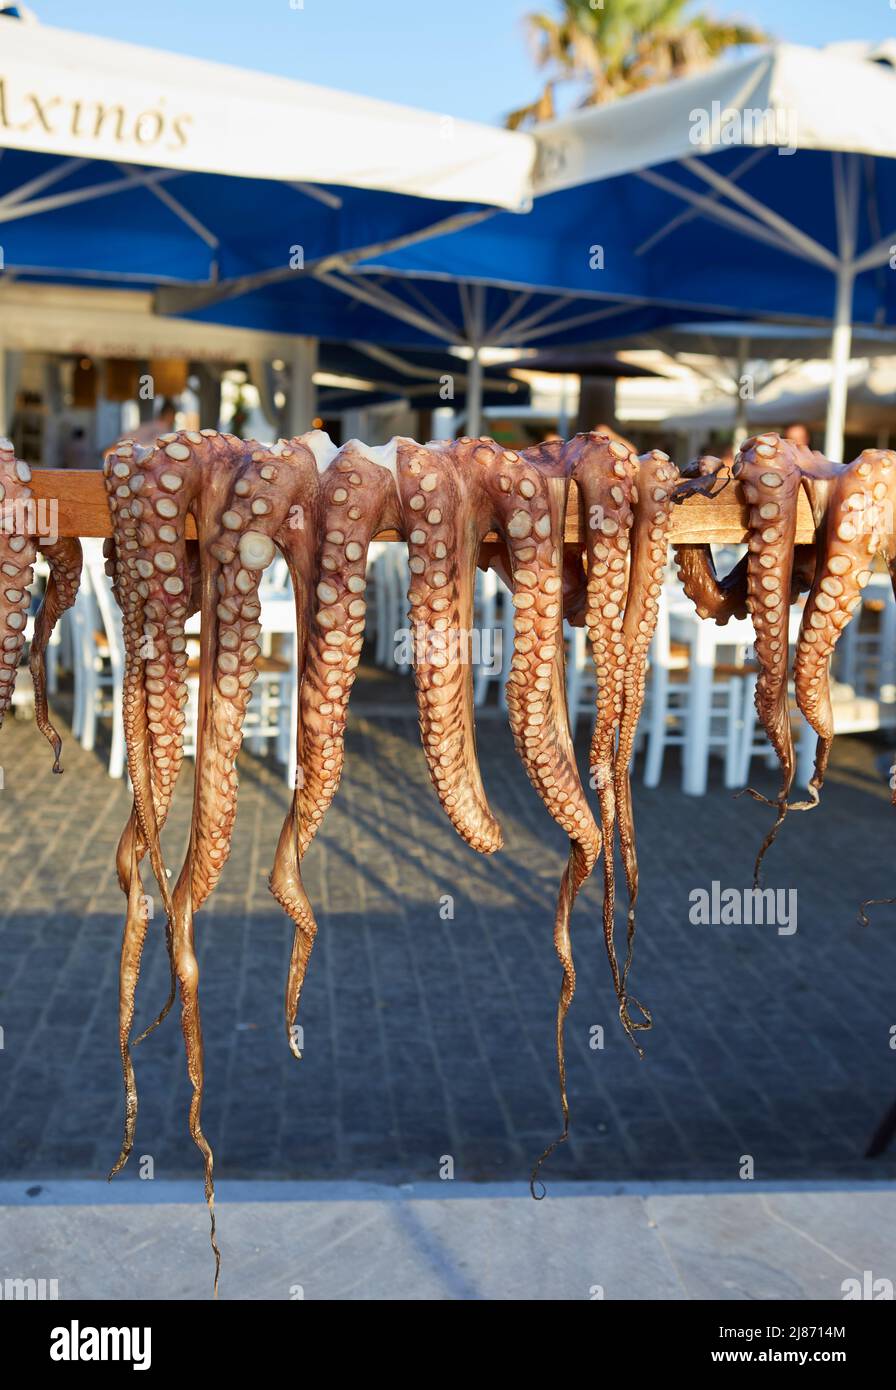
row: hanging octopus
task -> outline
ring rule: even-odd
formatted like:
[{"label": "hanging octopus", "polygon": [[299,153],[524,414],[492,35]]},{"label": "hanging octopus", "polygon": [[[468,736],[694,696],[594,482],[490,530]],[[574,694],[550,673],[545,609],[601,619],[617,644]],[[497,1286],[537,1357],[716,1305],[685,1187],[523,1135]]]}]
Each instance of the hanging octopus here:
[{"label": "hanging octopus", "polygon": [[[165,1018],[178,993],[191,1095],[189,1129],[203,1159],[217,1292],[220,1261],[215,1225],[213,1153],[202,1128],[204,1069],[194,919],[216,885],[230,852],[237,807],[236,761],[260,650],[260,580],[279,549],[287,562],[295,592],[297,673],[300,684],[296,782],[270,876],[270,889],[294,925],[284,1010],[287,1039],[298,1058],[296,1018],[317,928],[302,880],[301,862],[339,786],[349,701],[365,638],[367,551],[376,534],[390,530],[407,540],[416,694],[424,757],[438,798],[462,839],[483,855],[502,848],[502,831],[489,806],[477,759],[470,654],[476,569],[494,564],[510,587],[515,629],[506,696],[514,743],[536,791],[570,843],[554,916],[554,945],[563,969],[555,1033],[564,1130],[534,1164],[532,1190],[542,1163],[569,1134],[563,1028],[577,983],[569,929],[574,902],[603,850],[603,933],[622,1025],[633,1043],[652,1018],[628,989],[639,884],[629,772],[666,560],[672,505],[695,493],[714,494],[737,478],[748,507],[748,552],[727,576],[719,576],[708,545],[675,546],[681,580],[701,616],[723,623],[750,612],[755,630],[757,712],[777,754],[782,776],[774,799],[775,823],[760,849],[755,871],[789,811],[817,806],[833,739],[829,664],[840,633],[858,606],[876,556],[883,555],[896,588],[896,453],[868,450],[850,465],[837,465],[768,433],[747,441],[731,468],[704,457],[680,479],[665,453],[637,456],[623,442],[595,433],[515,452],[487,438],[420,444],[404,438],[374,449],[353,440],[338,450],[320,430],[269,446],[204,429],[167,434],[149,450],[125,440],[105,457],[104,476],[112,523],[106,563],[122,613],[125,645],[124,716],[133,805],[117,851],[118,876],[127,901],[119,974],[119,1038],[125,1093],[124,1139],[112,1177],[132,1152],[138,1111],[132,1048]],[[0,535],[0,722],[9,705],[24,644],[28,595],[38,548],[51,572],[30,648],[37,722],[59,762],[60,740],[47,711],[44,660],[54,625],[76,597],[82,560],[78,540],[35,541],[32,528],[6,525]],[[589,775],[598,800],[599,824],[592,814],[577,769],[565,702],[563,619],[586,626],[598,686]],[[160,842],[182,765],[188,671],[186,621],[201,613],[197,740],[191,831],[181,868],[171,882]],[[136,993],[149,919],[143,876],[147,859],[164,905],[172,991],[154,1022],[132,1043]],[[795,762],[788,698],[788,617],[791,604],[808,589],[793,669],[796,702],[819,739],[808,802],[791,804]],[[0,500],[7,512],[30,502],[30,469],[0,440]],[[615,939],[615,842],[618,834],[628,897],[626,957],[620,968]],[[581,547],[563,547],[571,481],[575,481],[585,523]],[[815,534],[810,544],[795,545],[800,494],[808,498]]]},{"label": "hanging octopus", "polygon": [[[374,449],[353,440],[338,450],[320,431],[269,447],[206,430],[165,435],[148,451],[124,440],[105,459],[104,474],[113,525],[106,562],[123,616],[126,657],[123,710],[134,804],[118,850],[118,874],[127,905],[120,966],[119,1037],[125,1092],[125,1130],[115,1175],[132,1152],[137,1114],[132,1035],[136,992],[149,918],[142,876],[147,858],[164,904],[172,986],[168,1002],[137,1043],[163,1019],[179,989],[191,1101],[188,1127],[203,1157],[217,1283],[220,1261],[215,1229],[213,1155],[201,1123],[204,1076],[194,918],[213,890],[229,854],[237,803],[236,760],[259,652],[261,575],[279,549],[287,561],[294,587],[300,692],[297,747],[299,773],[270,878],[271,890],[295,926],[284,1009],[288,1044],[298,1057],[296,1017],[317,928],[301,877],[301,861],[341,781],[348,705],[365,635],[367,551],[378,532],[395,531],[407,541],[416,693],[424,756],[437,796],[458,833],[480,854],[501,849],[502,832],[488,804],[476,755],[470,656],[476,565],[493,563],[507,577],[514,609],[513,651],[507,678],[507,704],[515,746],[537,793],[570,842],[554,918],[554,944],[563,970],[555,1033],[564,1130],[539,1159],[531,1176],[569,1131],[563,1030],[576,985],[569,924],[576,897],[604,848],[604,936],[622,1023],[632,1041],[652,1020],[628,989],[638,887],[629,766],[644,690],[647,653],[656,624],[676,476],[666,454],[637,456],[619,442],[591,434],[515,452],[485,438],[423,444],[404,438]],[[578,773],[565,706],[563,613],[587,625],[599,687],[590,771],[601,809],[597,826]],[[201,614],[197,747],[191,832],[184,860],[171,886],[160,842],[182,763],[187,667],[186,620]],[[618,830],[629,902],[626,961],[620,969],[615,946],[614,845]],[[572,478],[588,518],[582,554],[564,550],[565,519]],[[61,569],[52,604],[60,607],[67,592]]]},{"label": "hanging octopus", "polygon": [[[755,699],[758,716],[777,755],[781,771],[778,793],[772,801],[748,787],[748,794],[776,809],[776,820],[761,845],[754,868],[754,884],[758,884],[762,860],[790,810],[810,810],[818,804],[833,737],[830,691],[830,662],[837,639],[861,601],[861,589],[869,580],[874,557],[881,552],[893,572],[894,535],[892,512],[894,454],[888,451],[866,451],[850,465],[836,465],[819,454],[768,433],[746,441],[731,468],[731,476],[740,480],[748,507],[748,554],[725,580],[717,579],[708,547],[676,546],[680,575],[701,616],[723,623],[747,609],[753,618],[758,676]],[[790,607],[806,589],[810,591],[801,622],[793,673],[797,706],[818,735],[815,768],[806,802],[790,803],[789,798],[796,770],[788,696],[788,632]],[[701,460],[691,479],[676,490],[677,502],[696,491],[713,493],[715,481],[726,481],[717,460]],[[801,491],[808,498],[815,534],[812,543],[795,545],[797,510]]]},{"label": "hanging octopus", "polygon": [[[650,1012],[626,990],[633,949],[638,879],[629,769],[637,726],[644,700],[647,658],[658,615],[658,601],[664,573],[673,499],[670,484],[677,475],[667,456],[659,450],[640,457],[618,440],[596,433],[577,436],[566,446],[586,522],[587,577],[585,583],[584,623],[588,630],[597,687],[597,709],[590,754],[591,784],[598,793],[604,848],[603,933],[624,1028],[641,1056],[634,1033],[651,1027]],[[620,972],[615,945],[615,877],[614,848],[617,829],[624,862],[628,899],[626,963]],[[579,606],[572,591],[566,603],[568,620],[575,622]],[[642,1013],[643,1022],[631,1019],[630,1002]]]},{"label": "hanging octopus", "polygon": [[[321,481],[322,547],[301,701],[303,784],[298,797],[302,853],[318,829],[341,776],[348,702],[363,640],[366,555],[371,538],[380,530],[396,529],[407,538],[411,578],[409,592],[418,710],[425,758],[437,795],[458,833],[476,850],[489,855],[503,846],[501,830],[487,803],[475,752],[471,666],[465,644],[472,630],[475,573],[484,537],[496,529],[504,548],[515,610],[514,653],[508,677],[508,707],[515,744],[538,794],[570,839],[570,857],[557,904],[554,938],[564,974],[556,1027],[564,1138],[568,1128],[563,1028],[576,983],[568,927],[573,901],[600,852],[600,838],[579,779],[565,710],[561,600],[564,526],[569,473],[558,444],[518,453],[485,439],[421,445],[401,438],[375,450],[352,441],[335,455]],[[291,1014],[301,986],[301,973],[291,980],[287,1006]]]},{"label": "hanging octopus", "polygon": [[35,619],[29,662],[34,687],[36,723],[54,750],[53,772],[60,773],[61,739],[49,719],[45,667],[46,649],[60,616],[74,603],[79,588],[82,558],[78,539],[43,540],[36,532],[32,509],[31,470],[28,464],[16,458],[11,442],[0,438],[0,502],[4,521],[0,531],[0,630],[4,631],[0,658],[0,726],[9,707],[24,646],[34,562],[39,549],[51,569],[44,597]]},{"label": "hanging octopus", "polygon": [[[313,450],[299,441],[263,446],[209,430],[162,436],[153,450],[143,450],[127,440],[106,456],[104,473],[113,525],[112,565],[116,598],[122,608],[126,655],[124,710],[129,769],[134,793],[132,813],[118,849],[119,878],[128,903],[120,970],[120,1044],[126,1093],[125,1138],[111,1177],[126,1161],[133,1143],[138,1103],[129,1046],[135,994],[148,919],[139,866],[147,853],[165,906],[169,952],[180,995],[188,1074],[191,1083],[190,1134],[203,1156],[217,1281],[221,1261],[215,1237],[213,1155],[201,1125],[204,1073],[193,918],[216,884],[229,853],[237,802],[236,760],[251,687],[257,675],[261,574],[281,547],[295,576],[298,631],[305,630],[308,595],[303,581],[312,575],[319,467]],[[185,619],[198,607],[201,614],[200,691],[192,825],[186,857],[172,891],[159,842],[182,760],[186,665]],[[281,839],[274,870],[278,898],[290,913],[303,940],[316,930],[298,870],[298,831],[293,818],[293,835]],[[198,541],[198,574],[186,537],[187,515],[194,519]]]}]

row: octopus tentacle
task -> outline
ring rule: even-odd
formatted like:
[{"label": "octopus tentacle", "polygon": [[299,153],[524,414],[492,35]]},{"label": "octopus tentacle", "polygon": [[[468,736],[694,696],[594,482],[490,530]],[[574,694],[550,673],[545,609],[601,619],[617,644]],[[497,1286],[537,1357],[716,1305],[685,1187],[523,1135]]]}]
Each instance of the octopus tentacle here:
[{"label": "octopus tentacle", "polygon": [[38,727],[52,747],[54,755],[53,773],[62,773],[60,762],[62,742],[48,715],[45,660],[47,647],[59,619],[75,602],[80,584],[83,557],[80,541],[76,538],[62,538],[53,543],[40,543],[41,553],[50,566],[50,573],[42,603],[35,620],[29,660],[35,696],[35,718]]},{"label": "octopus tentacle", "polygon": [[795,449],[770,433],[746,442],[731,471],[742,480],[745,497],[749,505],[748,597],[755,633],[755,652],[760,669],[755,692],[756,711],[778,758],[781,770],[778,794],[772,803],[749,787],[746,793],[776,807],[777,819],[761,845],[754,867],[754,884],[758,884],[762,859],[775,838],[789,810],[788,798],[796,769],[788,700],[788,621],[801,471]]},{"label": "octopus tentacle", "polygon": [[563,538],[570,469],[559,442],[518,453],[487,439],[464,438],[451,445],[398,441],[398,485],[411,562],[410,604],[415,630],[415,669],[424,749],[436,791],[456,829],[475,848],[487,854],[500,847],[500,831],[489,809],[473,752],[472,686],[464,646],[472,621],[473,580],[484,534],[496,528],[502,545],[489,551],[488,562],[503,565],[510,581],[515,610],[513,655],[507,681],[507,701],[514,742],[539,796],[570,838],[570,854],[560,887],[553,936],[563,975],[557,1018],[557,1055],[564,1133],[538,1160],[532,1174],[532,1193],[540,1164],[568,1134],[569,1115],[565,1076],[564,1023],[576,984],[568,923],[575,897],[600,853],[600,837],[581,787],[566,713],[562,630]]},{"label": "octopus tentacle", "polygon": [[[160,659],[165,656],[171,671],[170,682],[166,682],[164,707],[154,710],[149,727],[151,746],[158,757],[171,759],[164,769],[160,786],[154,788],[157,825],[161,831],[169,811],[175,784],[183,762],[183,736],[185,721],[185,689],[182,679],[187,663],[185,620],[200,610],[199,547],[197,540],[187,539],[183,550],[181,563],[185,586],[186,608],[184,617],[170,615],[164,625],[166,641],[162,650],[157,643],[155,653],[156,665],[166,664]],[[177,980],[174,964],[171,922],[166,911],[166,939],[170,968],[170,983],[168,996],[156,1017],[134,1040],[135,1046],[145,1040],[166,1018],[176,1000]],[[170,531],[160,537],[170,542]],[[153,675],[147,665],[146,676]],[[144,636],[149,639],[149,634],[144,628]]]},{"label": "octopus tentacle", "polygon": [[[291,454],[283,462],[291,471],[289,508],[284,522],[273,538],[286,558],[292,582],[296,612],[296,680],[303,685],[317,561],[317,540],[320,512],[318,467],[328,440],[318,431],[291,441]],[[299,778],[282,828],[269,880],[269,888],[295,926],[285,996],[285,1022],[289,1044],[294,1056],[301,1058],[295,1027],[301,992],[317,929],[316,922],[301,876],[301,821],[300,798],[303,781]],[[300,719],[297,731],[297,767],[302,768],[303,728]],[[269,481],[275,480],[271,467],[279,469],[280,465],[268,465],[265,471]]]},{"label": "octopus tentacle", "polygon": [[579,889],[590,874],[600,852],[601,839],[579,779],[566,708],[562,617],[563,549],[570,470],[560,440],[521,452],[511,463],[494,441],[481,441],[492,448],[493,459],[485,477],[492,499],[496,527],[506,544],[510,562],[514,608],[514,650],[507,682],[507,702],[514,743],[534,786],[552,817],[570,838],[570,855],[561,883],[555,915],[554,942],[563,973],[556,1023],[556,1043],[563,1123],[562,1133],[537,1159],[529,1182],[534,1197],[538,1170],[555,1148],[569,1136],[569,1112],[566,1085],[564,1027],[575,989],[575,974],[570,935],[570,915]]},{"label": "octopus tentacle", "polygon": [[570,461],[585,511],[588,561],[587,596],[585,615],[597,685],[596,716],[590,751],[591,784],[598,793],[604,851],[603,931],[623,1028],[637,1049],[634,1030],[645,1025],[633,1024],[629,1015],[615,947],[615,873],[614,852],[617,800],[614,768],[628,654],[622,631],[626,598],[630,536],[638,493],[635,481],[637,458],[624,444],[600,435],[578,435],[566,446],[565,457]]},{"label": "octopus tentacle", "polygon": [[[469,643],[473,627],[475,574],[482,540],[491,525],[492,505],[482,474],[493,462],[492,446],[470,440],[453,447],[434,443],[425,448],[407,439],[398,444],[398,485],[411,574],[408,596],[414,649],[414,671],[422,744],[430,776],[442,805],[460,836],[477,851],[488,855],[503,847],[503,834],[487,803],[476,753]],[[508,450],[504,460],[516,463],[517,455]]]},{"label": "octopus tentacle", "polygon": [[[747,556],[743,557],[725,577],[717,574],[711,546],[704,542],[674,545],[673,552],[680,580],[686,594],[692,600],[700,618],[712,618],[721,626],[733,617],[744,618],[747,614]],[[716,496],[730,481],[731,469],[720,459],[707,454],[685,469],[681,475],[684,480],[675,490],[674,499],[678,504],[694,493]]]},{"label": "octopus tentacle", "polygon": [[0,438],[0,502],[3,514],[3,524],[0,528],[0,631],[2,638],[0,653],[0,727],[11,702],[24,645],[36,546],[29,533],[28,504],[33,494],[30,487],[31,471],[28,464],[16,458],[12,445],[8,440]]},{"label": "octopus tentacle", "polygon": [[366,561],[370,542],[379,529],[399,524],[394,475],[394,444],[377,451],[352,440],[334,455],[320,479],[320,523],[323,535],[319,553],[315,606],[310,623],[306,669],[301,701],[303,785],[299,791],[300,851],[302,857],[318,829],[338,787],[344,760],[344,735],[349,700],[362,647],[365,622]]},{"label": "octopus tentacle", "polygon": [[631,542],[630,576],[621,639],[627,655],[624,675],[623,700],[614,774],[620,844],[624,861],[628,895],[627,952],[622,975],[622,999],[631,998],[647,1020],[633,1028],[650,1028],[652,1020],[648,1011],[632,996],[626,996],[626,986],[632,962],[635,931],[635,916],[639,884],[631,790],[630,766],[636,732],[645,699],[647,658],[659,615],[659,602],[666,563],[676,470],[666,454],[656,450],[638,459],[637,498]]},{"label": "octopus tentacle", "polygon": [[685,593],[694,604],[699,616],[704,619],[712,618],[718,625],[724,625],[732,618],[742,619],[747,616],[747,579],[748,557],[743,556],[726,576],[718,576],[710,546],[702,544],[675,545],[674,551],[678,575]]},{"label": "octopus tentacle", "polygon": [[187,480],[179,467],[195,441],[204,442],[198,434],[185,443],[172,434],[147,451],[125,440],[106,456],[104,471],[113,526],[113,544],[108,547],[107,571],[111,573],[116,600],[122,609],[125,658],[123,709],[129,771],[133,792],[133,810],[118,847],[118,875],[128,902],[120,963],[119,1000],[119,1040],[125,1087],[125,1129],[121,1152],[110,1173],[110,1180],[124,1166],[132,1150],[137,1116],[137,1096],[130,1041],[137,985],[149,917],[140,874],[140,863],[148,851],[164,905],[172,985],[166,1005],[138,1042],[164,1018],[174,998],[173,902],[159,839],[182,760],[183,709],[187,696],[184,678],[187,659],[184,629],[191,585],[184,533],[191,486],[198,487],[198,476]]},{"label": "octopus tentacle", "polygon": [[[206,1193],[216,1265],[215,1288],[221,1263],[215,1236],[213,1154],[201,1126],[204,1070],[193,918],[216,885],[228,856],[236,813],[238,780],[235,767],[250,690],[258,674],[260,607],[258,589],[262,571],[272,562],[276,550],[274,538],[286,524],[294,495],[294,448],[283,441],[269,448],[226,437],[229,468],[201,468],[202,487],[192,502],[203,559],[201,600],[200,691],[192,828],[187,854],[173,893],[173,950],[180,991],[182,1023],[192,1095],[189,1121],[191,1136],[204,1157]],[[190,454],[182,435],[176,448]]]},{"label": "octopus tentacle", "polygon": [[862,590],[870,579],[872,558],[885,544],[892,544],[892,518],[887,515],[894,489],[896,455],[887,451],[868,450],[839,474],[829,500],[824,545],[816,576],[804,609],[794,665],[794,682],[798,707],[817,735],[814,772],[808,788],[812,803],[818,802],[825,775],[834,734],[830,689],[830,663],[838,637],[862,602]]}]

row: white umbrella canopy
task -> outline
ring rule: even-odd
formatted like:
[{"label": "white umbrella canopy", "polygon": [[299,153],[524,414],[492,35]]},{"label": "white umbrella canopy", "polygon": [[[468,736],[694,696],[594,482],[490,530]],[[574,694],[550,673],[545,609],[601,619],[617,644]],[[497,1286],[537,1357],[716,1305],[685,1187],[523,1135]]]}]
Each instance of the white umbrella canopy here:
[{"label": "white umbrella canopy", "polygon": [[[773,381],[758,396],[743,403],[733,396],[712,401],[664,418],[664,426],[674,432],[703,433],[733,429],[743,417],[750,431],[771,427],[782,429],[796,420],[816,429],[824,427],[828,398],[827,384],[807,384],[801,390],[791,373],[786,381]],[[852,364],[849,379],[849,398],[845,427],[852,433],[878,433],[885,431],[889,437],[896,438],[896,359],[888,358],[869,365],[858,362]]]},{"label": "white umbrella canopy", "polygon": [[875,328],[896,323],[896,282],[889,266],[896,238],[896,75],[885,51],[846,53],[784,45],[759,50],[743,60],[719,62],[705,71],[535,128],[539,152],[533,212],[521,221],[499,213],[486,224],[386,254],[375,263],[396,273],[444,275],[516,286],[522,294],[536,286],[584,298],[638,297],[641,302],[716,313],[727,318],[770,318],[831,327],[832,380],[826,450],[835,459],[841,451],[852,322]]},{"label": "white umbrella canopy", "polygon": [[[659,191],[677,196],[689,213],[772,246],[776,244],[814,266],[826,268],[834,273],[833,333],[831,340],[832,377],[826,419],[825,451],[834,458],[842,453],[856,278],[860,273],[889,265],[896,227],[881,224],[874,177],[863,178],[857,158],[896,160],[896,47],[892,45],[834,45],[821,50],[782,44],[730,65],[719,63],[705,73],[540,128],[540,194],[639,171]],[[829,240],[798,224],[771,201],[764,205],[758,185],[748,194],[729,171],[715,173],[709,156],[728,146],[790,155],[812,151],[833,156],[829,202],[833,201],[834,236]],[[646,171],[667,164],[682,166],[707,187],[704,191]],[[819,221],[828,220],[816,186],[807,181],[805,193],[819,204]],[[881,303],[878,318],[887,321],[887,307]],[[858,238],[867,235],[862,255]]]},{"label": "white umbrella canopy", "polygon": [[[253,72],[30,23],[0,12],[0,238],[4,269],[21,277],[85,279],[150,288],[163,284],[211,286],[237,277],[312,270],[337,254],[343,262],[408,244],[416,238],[473,224],[498,210],[526,207],[535,147],[532,137]],[[305,334],[328,331],[323,324],[301,328]]]},{"label": "white umbrella canopy", "polygon": [[822,50],[780,43],[737,62],[721,62],[689,78],[668,83],[605,105],[588,108],[537,127],[539,158],[536,192],[540,195],[710,153],[729,146],[785,148],[896,157],[893,74],[885,60],[890,50],[833,46]]},{"label": "white umbrella canopy", "polygon": [[343,185],[440,200],[519,210],[528,203],[535,144],[530,136],[270,75],[0,16],[0,145],[23,150],[179,170],[314,184]]}]

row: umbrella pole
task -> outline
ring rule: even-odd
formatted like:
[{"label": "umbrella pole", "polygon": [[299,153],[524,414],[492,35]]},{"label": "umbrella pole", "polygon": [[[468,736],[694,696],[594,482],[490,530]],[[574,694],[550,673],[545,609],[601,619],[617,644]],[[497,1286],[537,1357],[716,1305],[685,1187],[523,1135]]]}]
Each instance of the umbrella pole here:
[{"label": "umbrella pole", "polygon": [[749,339],[742,337],[738,341],[738,349],[736,375],[736,414],[733,447],[735,451],[739,449],[748,435],[747,396],[744,396],[746,368],[749,350]]},{"label": "umbrella pole", "polygon": [[853,289],[855,276],[851,265],[841,264],[837,274],[835,314],[831,350],[831,366],[832,370],[826,426],[824,453],[830,459],[841,462],[843,458],[848,386],[848,373],[851,354]]},{"label": "umbrella pole", "polygon": [[480,436],[482,428],[482,389],[483,383],[482,364],[479,347],[475,345],[469,366],[467,390],[466,428],[468,435],[475,438]]},{"label": "umbrella pole", "polygon": [[467,379],[465,426],[467,435],[475,438],[481,435],[482,428],[483,369],[481,350],[485,327],[485,285],[474,284],[469,289],[468,297],[463,294],[465,330],[472,352]]},{"label": "umbrella pole", "polygon": [[291,437],[299,436],[312,428],[312,422],[316,415],[316,389],[313,378],[318,366],[318,341],[316,337],[297,337],[291,359],[291,376],[287,417],[288,433]]}]

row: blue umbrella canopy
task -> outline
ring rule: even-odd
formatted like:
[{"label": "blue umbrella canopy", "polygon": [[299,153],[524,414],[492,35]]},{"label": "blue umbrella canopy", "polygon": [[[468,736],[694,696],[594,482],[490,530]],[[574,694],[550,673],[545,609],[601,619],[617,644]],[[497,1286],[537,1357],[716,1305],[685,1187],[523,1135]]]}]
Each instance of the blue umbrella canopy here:
[{"label": "blue umbrella canopy", "polygon": [[536,286],[596,300],[631,294],[657,305],[711,311],[738,318],[769,316],[833,328],[834,379],[828,425],[827,452],[839,457],[852,323],[879,328],[896,323],[896,281],[889,267],[896,238],[896,75],[885,54],[871,55],[781,46],[552,123],[536,131],[541,151],[534,211],[516,224],[500,213],[481,226],[375,257],[376,268],[402,274],[462,277],[471,282],[499,282],[523,292]]},{"label": "blue umbrella canopy", "polygon": [[535,146],[531,137],[258,73],[23,22],[15,8],[0,12],[0,239],[7,271],[108,277],[120,281],[209,283],[321,263],[328,256],[350,257],[397,247],[424,232],[467,225],[495,208],[527,207]]}]

